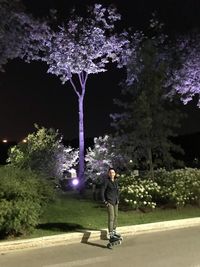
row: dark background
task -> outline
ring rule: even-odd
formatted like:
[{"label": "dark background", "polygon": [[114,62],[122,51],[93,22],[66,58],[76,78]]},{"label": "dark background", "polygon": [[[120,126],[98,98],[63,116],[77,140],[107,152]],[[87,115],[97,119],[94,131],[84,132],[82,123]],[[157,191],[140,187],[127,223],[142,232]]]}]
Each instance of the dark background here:
[{"label": "dark background", "polygon": [[[66,140],[78,139],[78,105],[76,95],[68,82],[63,86],[58,77],[46,73],[47,68],[45,64],[37,62],[29,64],[23,62],[19,60],[14,60],[5,67],[6,73],[0,73],[0,90],[1,94],[0,101],[0,140],[5,138],[11,141],[20,141],[34,130],[34,122],[47,128],[52,127],[59,130]],[[114,3],[122,16],[121,25],[125,28],[131,27],[135,30],[146,30],[153,11],[156,12],[159,19],[164,22],[166,31],[169,35],[174,36],[179,33],[185,33],[200,28],[200,0],[186,0],[182,1],[172,0],[159,1],[147,0],[122,0],[118,1],[100,1],[104,4]],[[85,134],[86,138],[91,138],[111,132],[109,114],[114,112],[118,109],[113,103],[113,98],[120,97],[120,88],[118,84],[124,76],[123,70],[114,69],[114,65],[108,72],[89,76],[87,84],[85,99]],[[51,8],[56,8],[60,17],[66,17],[71,8],[75,7],[80,14],[88,4],[92,4],[99,1],[88,1],[81,0],[77,1],[57,0],[25,0],[24,3],[27,8],[27,11],[32,13],[36,16],[46,16]],[[196,100],[181,109],[189,115],[182,123],[182,127],[177,133],[181,135],[200,132],[200,111],[196,106]]]}]

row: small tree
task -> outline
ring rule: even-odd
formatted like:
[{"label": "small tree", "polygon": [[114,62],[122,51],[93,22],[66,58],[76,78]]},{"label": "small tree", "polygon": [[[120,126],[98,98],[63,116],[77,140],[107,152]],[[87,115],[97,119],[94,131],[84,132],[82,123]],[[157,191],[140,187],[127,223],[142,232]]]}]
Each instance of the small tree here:
[{"label": "small tree", "polygon": [[58,132],[53,129],[47,129],[43,127],[40,128],[38,125],[35,125],[37,131],[28,135],[25,143],[20,143],[10,149],[8,161],[13,166],[24,169],[31,169],[31,170],[41,174],[48,178],[54,178],[58,179],[62,178],[63,171],[75,166],[76,166],[78,157],[78,151],[70,147],[65,148],[62,142],[62,138]]},{"label": "small tree", "polygon": [[128,159],[125,154],[120,153],[120,152],[114,138],[112,136],[106,135],[105,136],[96,138],[94,138],[94,147],[92,148],[88,148],[86,154],[85,158],[86,164],[86,173],[88,177],[89,178],[95,181],[104,178],[106,174],[107,176],[108,168],[110,167],[114,167],[118,172],[126,167],[128,163]]}]

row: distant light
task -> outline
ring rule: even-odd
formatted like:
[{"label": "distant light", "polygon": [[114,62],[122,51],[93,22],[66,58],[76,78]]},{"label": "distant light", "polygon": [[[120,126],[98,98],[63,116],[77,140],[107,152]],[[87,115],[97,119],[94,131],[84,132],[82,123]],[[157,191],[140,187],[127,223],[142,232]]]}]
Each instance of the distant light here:
[{"label": "distant light", "polygon": [[25,143],[28,141],[25,139],[23,139],[22,142]]},{"label": "distant light", "polygon": [[7,143],[8,142],[7,139],[3,139],[2,141],[3,143]]},{"label": "distant light", "polygon": [[79,180],[77,179],[73,179],[72,182],[73,185],[76,186],[79,184]]}]

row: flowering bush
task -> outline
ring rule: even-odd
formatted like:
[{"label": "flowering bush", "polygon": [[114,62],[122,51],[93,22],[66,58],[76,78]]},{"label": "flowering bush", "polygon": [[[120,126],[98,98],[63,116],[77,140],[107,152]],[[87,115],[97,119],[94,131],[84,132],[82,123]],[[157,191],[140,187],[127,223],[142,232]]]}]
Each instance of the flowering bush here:
[{"label": "flowering bush", "polygon": [[86,164],[86,176],[94,181],[94,182],[101,183],[101,178],[102,180],[105,175],[106,177],[109,167],[114,167],[118,172],[118,166],[120,166],[124,167],[125,163],[127,165],[128,161],[125,155],[122,156],[119,152],[116,146],[115,140],[112,136],[106,135],[104,136],[102,138],[102,136],[94,138],[94,147],[92,148],[88,148],[87,151],[85,158]]},{"label": "flowering bush", "polygon": [[160,169],[155,172],[155,180],[150,179],[147,175],[143,177],[135,177],[133,174],[129,176],[121,176],[121,198],[123,202],[127,204],[134,209],[154,208],[159,205],[168,205],[173,206],[177,208],[181,208],[187,204],[195,205],[200,204],[200,169],[186,168],[184,169],[179,169],[171,171],[167,171],[164,169]]},{"label": "flowering bush", "polygon": [[121,198],[123,202],[125,202],[129,206],[134,209],[139,209],[150,208],[154,209],[156,206],[155,197],[159,192],[160,188],[157,183],[152,180],[148,179],[143,180],[137,177],[137,179],[132,173],[131,176],[127,177],[128,176],[121,176],[120,186],[121,186],[120,190],[121,194]]},{"label": "flowering bush", "polygon": [[155,172],[155,181],[159,184],[161,188],[160,193],[161,197],[161,201],[164,201],[164,203],[170,203],[174,205],[178,208],[182,207],[187,204],[198,204],[200,200],[200,170],[191,168],[187,168],[183,169],[179,169],[169,172],[168,172],[164,170],[159,170]]}]

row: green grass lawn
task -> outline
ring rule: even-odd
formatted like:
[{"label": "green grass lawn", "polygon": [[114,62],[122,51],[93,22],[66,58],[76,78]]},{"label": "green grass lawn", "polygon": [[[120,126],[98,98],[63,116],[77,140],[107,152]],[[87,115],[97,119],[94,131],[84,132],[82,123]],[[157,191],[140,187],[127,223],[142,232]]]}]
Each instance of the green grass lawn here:
[{"label": "green grass lawn", "polygon": [[[84,198],[79,197],[78,193],[74,192],[62,193],[64,194],[59,195],[55,202],[50,203],[46,209],[41,219],[40,224],[31,236],[25,238],[35,237],[58,234],[74,231],[81,229],[99,230],[107,227],[107,212],[105,207],[98,202],[93,201],[91,196]],[[199,217],[200,215],[200,208],[191,206],[183,208],[179,210],[175,209],[162,209],[156,208],[154,211],[145,213],[140,211],[125,211],[119,210],[118,226],[132,225],[156,222],[168,220],[173,220],[186,218]]]}]

